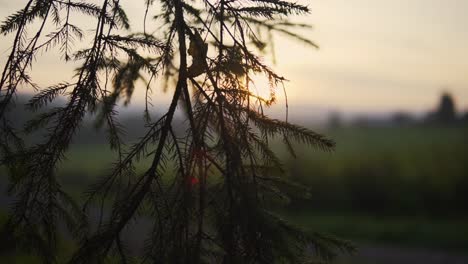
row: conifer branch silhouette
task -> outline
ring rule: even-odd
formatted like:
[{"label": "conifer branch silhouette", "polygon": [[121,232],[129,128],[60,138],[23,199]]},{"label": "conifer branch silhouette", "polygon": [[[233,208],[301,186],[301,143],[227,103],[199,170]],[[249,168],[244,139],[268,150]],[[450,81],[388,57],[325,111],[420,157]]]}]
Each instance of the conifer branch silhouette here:
[{"label": "conifer branch silhouette", "polygon": [[[309,13],[309,7],[290,1],[273,0],[229,1],[144,0],[144,33],[124,34],[130,30],[130,19],[118,0],[102,0],[100,5],[73,0],[29,0],[23,9],[6,18],[0,28],[1,34],[16,34],[0,80],[0,162],[8,168],[10,179],[10,192],[17,200],[9,214],[9,220],[4,230],[15,238],[24,249],[36,252],[45,263],[64,262],[59,257],[57,224],[62,220],[74,235],[76,249],[66,262],[71,263],[139,262],[168,263],[302,263],[313,261],[329,261],[340,251],[352,251],[353,247],[348,242],[316,233],[305,233],[290,225],[274,213],[271,205],[299,193],[306,195],[308,191],[285,177],[281,162],[269,145],[271,141],[281,139],[294,156],[294,141],[325,151],[333,151],[334,141],[309,129],[266,116],[262,111],[276,101],[275,91],[287,80],[264,63],[258,53],[271,44],[261,36],[282,34],[315,47],[315,43],[293,30],[309,26],[288,21],[290,15],[303,15]],[[64,191],[56,173],[85,117],[95,113],[98,126],[106,127],[109,146],[118,154],[112,170],[90,187],[84,201],[76,200]],[[36,56],[58,49],[64,61],[80,63],[73,80],[60,80],[55,86],[41,87],[35,83],[29,72]],[[137,89],[139,79],[146,84],[146,133],[134,144],[127,144],[122,136],[125,129],[118,121],[117,105],[121,102],[126,106]],[[25,106],[33,112],[43,110],[21,130],[11,124],[11,113],[14,109],[15,94],[25,86],[34,87],[38,91]],[[152,230],[143,240],[148,241],[141,255],[127,249],[123,233],[142,213],[150,218]],[[155,122],[150,116],[151,92],[157,82],[173,95],[169,105]],[[250,86],[254,76],[264,76],[270,85],[271,97],[262,97]],[[72,20],[76,15],[92,17],[97,22],[91,35]],[[24,136],[42,129],[46,133],[43,141],[31,146],[23,142]],[[188,122],[186,132],[175,129],[176,113],[180,110]],[[135,163],[149,157],[152,163],[142,172],[135,170]],[[87,214],[97,208],[100,214],[96,225],[92,225]],[[91,45],[75,50],[73,41],[91,39]],[[66,98],[66,105],[53,108],[46,107],[59,97]],[[148,33],[150,23],[157,24],[164,34]],[[153,22],[147,18],[151,10],[159,10]],[[29,35],[29,28],[36,28],[35,34]]]}]

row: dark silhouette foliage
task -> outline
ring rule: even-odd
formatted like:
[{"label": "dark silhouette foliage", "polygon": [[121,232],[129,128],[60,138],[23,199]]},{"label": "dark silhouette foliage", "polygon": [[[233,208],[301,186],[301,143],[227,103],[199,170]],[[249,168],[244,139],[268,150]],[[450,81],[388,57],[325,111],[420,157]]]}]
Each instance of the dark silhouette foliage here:
[{"label": "dark silhouette foliage", "polygon": [[458,123],[462,123],[462,117],[458,117],[454,98],[450,93],[444,92],[441,96],[437,107],[435,111],[428,112],[426,119],[425,118],[426,123],[432,124],[447,125],[453,125]]},{"label": "dark silhouette foliage", "polygon": [[[275,138],[283,139],[293,154],[292,141],[310,145],[324,151],[332,151],[334,142],[308,129],[265,116],[263,109],[275,102],[274,90],[283,87],[284,78],[263,62],[256,53],[264,51],[275,32],[311,45],[315,43],[290,30],[309,27],[286,20],[290,15],[303,15],[309,12],[308,7],[291,1],[270,0],[234,1],[146,0],[145,23],[159,23],[161,34],[141,33],[126,34],[131,26],[119,0],[104,0],[98,5],[76,0],[28,0],[24,8],[6,18],[0,29],[2,34],[14,34],[14,40],[0,80],[0,133],[1,162],[8,168],[10,185],[9,193],[17,198],[4,231],[23,249],[35,252],[46,263],[63,262],[58,257],[58,222],[65,222],[77,246],[68,263],[136,262],[176,263],[294,263],[330,260],[340,250],[353,250],[349,243],[317,233],[305,233],[291,226],[271,210],[271,204],[290,193],[307,192],[306,188],[290,182],[281,175],[281,163],[269,146],[269,141]],[[112,170],[86,191],[86,202],[77,201],[60,187],[56,171],[87,114],[97,114],[97,121],[107,129],[109,145],[118,155]],[[135,144],[126,144],[122,138],[123,129],[118,121],[115,105],[122,99],[126,105],[131,99],[138,80],[146,81],[147,109],[147,133]],[[29,75],[35,56],[57,49],[64,60],[79,63],[75,76],[50,87],[39,87]],[[6,113],[14,110],[14,94],[24,86],[32,86],[37,92],[27,105],[30,110],[38,111],[60,96],[66,98],[66,104],[41,113],[27,123],[23,130],[15,130]],[[124,229],[132,225],[134,219],[143,214],[151,217],[153,230],[141,240],[147,240],[145,251],[141,255],[130,254],[121,236]],[[151,89],[162,86],[173,95],[166,112],[155,121],[149,110]],[[271,98],[261,98],[250,86],[255,74],[268,79],[272,93]],[[174,116],[178,107],[184,112],[189,127],[183,135],[173,130]],[[30,133],[45,127],[46,134],[43,141],[33,146],[26,146],[23,141],[24,133]],[[88,16],[96,21],[94,32],[89,33],[75,24],[73,19],[77,16]],[[100,218],[96,228],[89,224],[89,210],[100,207]],[[149,157],[152,163],[142,173],[135,171],[135,163]],[[72,44],[90,37],[92,41],[89,46],[75,51]],[[155,21],[149,22],[148,9],[159,10]]]},{"label": "dark silhouette foliage", "polygon": [[453,98],[450,94],[446,93],[443,93],[441,97],[439,105],[436,113],[436,117],[437,121],[441,122],[446,123],[454,122],[456,119],[456,113],[455,104]]}]

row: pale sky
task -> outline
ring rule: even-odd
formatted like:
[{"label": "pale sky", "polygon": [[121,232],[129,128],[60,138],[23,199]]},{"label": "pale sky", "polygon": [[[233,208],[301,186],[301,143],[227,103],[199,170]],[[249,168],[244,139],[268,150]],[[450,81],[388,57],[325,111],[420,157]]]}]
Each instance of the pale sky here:
[{"label": "pale sky", "polygon": [[[310,108],[336,109],[343,112],[375,112],[379,113],[397,111],[421,112],[434,108],[442,91],[448,91],[452,93],[460,110],[468,110],[468,0],[312,0],[307,2],[313,13],[301,20],[312,23],[315,29],[304,33],[321,47],[318,51],[279,37],[276,42],[278,64],[274,67],[291,81],[287,85],[290,108],[305,109]],[[64,65],[52,54],[38,59],[38,65],[33,69],[41,84],[52,84],[68,79],[73,65]],[[134,29],[141,28],[143,0],[122,0],[123,5],[128,8],[129,16],[138,18],[132,24]],[[17,10],[24,4],[25,0],[0,0],[0,16],[2,20],[13,11]],[[0,36],[0,66],[3,68],[11,41],[10,37]]]}]

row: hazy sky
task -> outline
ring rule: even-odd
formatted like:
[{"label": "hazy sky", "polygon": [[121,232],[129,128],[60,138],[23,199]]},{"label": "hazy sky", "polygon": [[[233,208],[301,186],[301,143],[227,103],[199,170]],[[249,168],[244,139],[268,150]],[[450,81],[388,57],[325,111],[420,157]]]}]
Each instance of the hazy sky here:
[{"label": "hazy sky", "polygon": [[[315,108],[337,109],[346,112],[384,112],[398,110],[420,112],[434,107],[441,92],[445,90],[451,92],[455,97],[458,108],[468,110],[468,0],[315,0],[307,1],[313,13],[304,20],[314,25],[314,30],[305,33],[321,47],[318,51],[292,41],[279,38],[276,43],[278,64],[275,68],[289,79],[288,87],[290,103],[292,110],[296,106],[301,109],[308,106]],[[50,84],[69,78],[71,65],[64,66],[52,55],[37,61],[42,65],[34,68],[41,83]],[[0,0],[0,16],[2,20],[5,16],[23,5],[24,0]],[[3,67],[10,43],[10,37],[0,36],[0,66]],[[143,6],[143,0],[122,0],[123,5],[129,8],[130,15],[139,13]],[[138,29],[142,22],[137,20],[132,23]]]}]

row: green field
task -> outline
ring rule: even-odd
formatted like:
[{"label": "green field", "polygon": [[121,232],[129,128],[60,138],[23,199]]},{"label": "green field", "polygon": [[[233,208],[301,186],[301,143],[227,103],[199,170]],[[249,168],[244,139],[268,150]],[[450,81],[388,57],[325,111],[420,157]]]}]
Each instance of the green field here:
[{"label": "green field", "polygon": [[322,154],[299,147],[298,159],[287,159],[290,176],[311,187],[312,196],[309,200],[298,201],[289,212],[293,220],[308,229],[319,229],[352,239],[375,243],[388,243],[409,246],[468,249],[468,239],[463,234],[468,232],[468,195],[466,191],[468,187],[468,129],[459,127],[402,127],[398,128],[348,128],[330,131],[326,133],[336,140],[337,148],[334,153]]},{"label": "green field", "polygon": [[466,214],[468,195],[464,192],[468,186],[468,129],[459,127],[436,128],[414,127],[405,128],[351,128],[329,131],[329,135],[337,141],[337,147],[335,153],[323,154],[301,147],[297,159],[290,159],[286,161],[291,177],[312,187],[315,203],[326,202],[327,208],[360,210],[396,214],[432,214],[435,218],[442,214],[455,215]]},{"label": "green field", "polygon": [[[406,127],[384,128],[359,128],[353,127],[324,131],[337,142],[337,149],[331,153],[323,153],[308,147],[297,146],[297,158],[291,158],[280,144],[274,142],[274,148],[283,161],[289,177],[310,187],[312,195],[310,199],[293,201],[286,211],[293,212],[295,221],[308,228],[313,227],[354,239],[377,242],[442,247],[468,248],[468,239],[459,237],[457,229],[468,230],[462,219],[468,219],[468,195],[465,191],[468,187],[468,129],[464,127]],[[72,146],[68,161],[63,164],[59,174],[64,175],[64,184],[69,187],[82,186],[109,169],[114,155],[105,145],[99,146]],[[143,162],[137,168],[143,169],[148,165]],[[419,227],[411,228],[419,223]]]},{"label": "green field", "polygon": [[[287,220],[309,231],[317,231],[333,234],[359,243],[396,245],[404,247],[428,248],[450,250],[461,250],[468,253],[468,221],[468,192],[468,127],[412,127],[366,128],[348,127],[324,132],[338,143],[336,150],[331,153],[325,153],[303,146],[297,145],[297,158],[288,157],[284,147],[277,143],[273,143],[274,149],[282,159],[289,177],[309,187],[312,195],[306,199],[293,199],[287,207],[279,209]],[[106,145],[74,145],[58,172],[64,187],[77,195],[90,183],[109,169],[115,156]],[[137,165],[137,170],[142,170],[149,165],[147,160]]]}]

